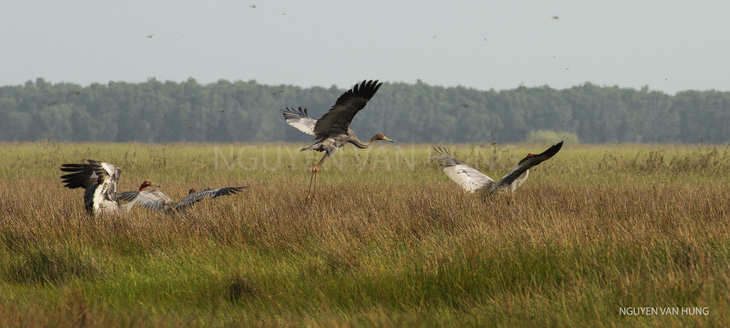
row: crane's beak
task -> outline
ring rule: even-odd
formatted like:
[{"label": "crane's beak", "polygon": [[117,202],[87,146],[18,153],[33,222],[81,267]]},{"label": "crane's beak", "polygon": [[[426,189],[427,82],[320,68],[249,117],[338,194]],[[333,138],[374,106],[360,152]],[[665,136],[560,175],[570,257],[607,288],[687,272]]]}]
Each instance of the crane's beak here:
[{"label": "crane's beak", "polygon": [[394,143],[395,143],[395,141],[387,137],[383,136],[383,140],[388,141]]}]

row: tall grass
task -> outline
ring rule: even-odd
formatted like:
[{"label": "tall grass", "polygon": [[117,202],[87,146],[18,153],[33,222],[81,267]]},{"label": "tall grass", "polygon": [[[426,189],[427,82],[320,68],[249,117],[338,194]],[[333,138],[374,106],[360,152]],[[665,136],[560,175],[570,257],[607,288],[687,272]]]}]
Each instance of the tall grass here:
[{"label": "tall grass", "polygon": [[[304,205],[311,167],[318,159],[316,154],[299,153],[297,144],[236,144],[232,145],[44,144],[3,144],[0,166],[0,326],[130,326],[270,326],[274,325],[333,326],[504,326],[547,325],[553,326],[726,325],[730,322],[730,222],[728,147],[666,146],[571,146],[537,167],[516,195],[489,199],[464,192],[431,163],[429,145],[379,146],[366,151],[345,148],[319,174],[318,194],[314,205]],[[181,199],[189,188],[250,185],[241,195],[202,201],[182,216],[168,216],[139,209],[124,217],[88,217],[83,209],[81,192],[61,188],[59,165],[87,158],[106,160],[122,167],[121,190],[133,190],[145,178],[162,185],[162,192]],[[497,178],[528,152],[539,152],[543,146],[455,145],[456,157]],[[618,313],[621,307],[675,307],[708,307],[710,315],[658,316],[628,316]]]}]

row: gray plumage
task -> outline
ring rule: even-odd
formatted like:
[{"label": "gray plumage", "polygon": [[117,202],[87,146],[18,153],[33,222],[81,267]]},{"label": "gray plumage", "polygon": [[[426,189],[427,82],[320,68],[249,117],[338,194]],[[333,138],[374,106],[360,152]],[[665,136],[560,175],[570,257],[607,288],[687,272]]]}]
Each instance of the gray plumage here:
[{"label": "gray plumage", "polygon": [[375,94],[382,84],[375,80],[363,81],[341,95],[331,109],[318,120],[309,117],[306,108],[287,108],[282,113],[288,124],[307,134],[315,136],[315,142],[311,145],[300,150],[313,150],[326,153],[322,159],[313,167],[310,182],[310,192],[307,198],[307,202],[313,197],[316,189],[316,174],[325,161],[339,149],[349,143],[361,149],[368,148],[373,142],[379,140],[394,142],[380,133],[372,137],[369,142],[362,142],[349,127],[355,115],[364,108],[367,103]]},{"label": "gray plumage", "polygon": [[146,208],[152,210],[170,213],[179,211],[189,206],[206,198],[215,198],[219,196],[234,195],[248,186],[241,187],[230,187],[214,189],[207,188],[207,189],[200,191],[191,190],[188,196],[177,202],[158,190],[129,191],[119,193],[119,199],[137,203]]},{"label": "gray plumage", "polygon": [[315,136],[315,142],[311,145],[300,150],[313,150],[326,152],[331,157],[338,149],[349,143],[361,149],[368,148],[373,141],[380,140],[393,141],[381,134],[375,135],[368,144],[360,141],[354,132],[349,127],[354,116],[362,109],[378,90],[382,84],[376,81],[363,81],[341,95],[330,110],[317,121],[309,116],[306,108],[299,107],[296,109],[287,107],[282,113],[288,124],[307,134]]},{"label": "gray plumage", "polygon": [[347,91],[338,98],[334,106],[324,115],[317,121],[314,130],[316,138],[323,138],[327,136],[342,134],[347,133],[352,120],[357,113],[364,108],[367,103],[376,93],[382,84],[377,81],[364,81],[359,85],[356,84],[353,88]]},{"label": "gray plumage", "polygon": [[[456,159],[448,149],[440,147],[434,149],[436,155],[435,158],[442,167],[444,172],[453,180],[468,192],[480,191],[489,193],[494,192],[499,192],[512,193],[525,182],[529,175],[529,169],[552,157],[561,149],[563,142],[561,142],[552,146],[545,151],[539,154],[529,154],[519,162],[513,170],[498,181],[496,181],[484,174]],[[524,172],[524,177],[520,177]]]}]

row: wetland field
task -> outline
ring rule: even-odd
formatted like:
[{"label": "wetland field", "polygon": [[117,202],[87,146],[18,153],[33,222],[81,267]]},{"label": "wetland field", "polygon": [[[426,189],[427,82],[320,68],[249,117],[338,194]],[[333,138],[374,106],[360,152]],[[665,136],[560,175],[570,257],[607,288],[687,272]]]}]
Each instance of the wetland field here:
[{"label": "wetland field", "polygon": [[[34,143],[0,143],[0,326],[194,326],[340,326],[457,326],[728,326],[730,316],[730,145],[565,145],[557,155],[532,169],[529,179],[514,195],[488,198],[465,192],[431,160],[433,144],[378,144],[365,151],[345,146],[319,172],[316,198],[311,205],[304,204],[312,166],[319,160],[320,153],[298,151],[309,144],[123,144],[38,142]],[[119,191],[136,190],[143,180],[150,180],[172,199],[182,199],[190,188],[250,186],[237,195],[204,200],[180,215],[166,215],[137,207],[123,217],[90,217],[83,208],[83,191],[62,188],[59,169],[62,163],[82,163],[86,158],[110,162],[122,168]],[[529,152],[539,153],[550,145],[514,144],[448,144],[460,160],[494,178],[501,177]]]}]

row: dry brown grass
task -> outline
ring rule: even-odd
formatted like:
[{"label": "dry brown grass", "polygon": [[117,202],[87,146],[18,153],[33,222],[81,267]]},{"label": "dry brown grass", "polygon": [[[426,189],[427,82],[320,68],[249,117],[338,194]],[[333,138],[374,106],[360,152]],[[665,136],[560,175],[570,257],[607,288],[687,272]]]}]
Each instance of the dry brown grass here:
[{"label": "dry brown grass", "polygon": [[[302,156],[276,170],[214,169],[215,145],[115,145],[109,150],[102,145],[4,144],[0,205],[0,326],[39,325],[69,326],[100,325],[201,326],[235,324],[250,326],[291,325],[333,326],[514,325],[723,325],[730,322],[728,307],[730,284],[730,193],[727,148],[635,146],[575,146],[539,166],[516,195],[485,200],[463,192],[428,161],[428,146],[416,146],[413,170],[358,170],[379,159],[381,166],[399,150],[383,147],[366,157],[353,151],[343,151],[340,170],[330,168],[321,172],[318,199],[309,207],[303,201],[309,179],[307,166],[317,159]],[[61,188],[58,167],[65,162],[77,162],[86,157],[110,161],[123,167],[121,190],[129,190],[146,178],[160,184],[168,195],[181,198],[190,187],[250,185],[241,195],[204,201],[182,216],[167,216],[139,209],[126,218],[87,217],[81,203],[81,192]],[[709,316],[620,316],[620,307],[676,307],[709,307]],[[466,147],[472,159],[492,156],[488,147]],[[255,148],[237,154],[246,159],[262,155],[260,144]],[[499,160],[508,162],[523,151],[516,148]],[[269,163],[276,162],[276,152],[268,152]],[[486,173],[497,176],[499,164]]]}]

